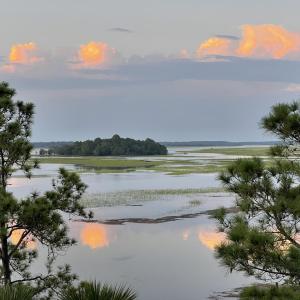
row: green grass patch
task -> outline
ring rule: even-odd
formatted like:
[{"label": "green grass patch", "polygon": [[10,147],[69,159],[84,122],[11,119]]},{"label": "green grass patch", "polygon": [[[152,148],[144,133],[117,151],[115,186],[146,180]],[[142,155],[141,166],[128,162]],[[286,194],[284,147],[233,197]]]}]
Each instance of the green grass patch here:
[{"label": "green grass patch", "polygon": [[178,175],[195,174],[216,173],[218,173],[224,170],[228,164],[229,163],[223,162],[225,163],[215,164],[207,164],[201,165],[203,164],[196,165],[196,164],[189,166],[175,166],[171,166],[167,164],[159,165],[152,168],[150,169],[152,170],[161,172],[166,173],[169,175]]},{"label": "green grass patch", "polygon": [[[189,151],[188,152],[189,153],[211,153],[228,155],[247,156],[268,156],[270,147],[231,147],[229,148],[208,148],[200,149]],[[187,152],[186,150],[182,152]]]},{"label": "green grass patch", "polygon": [[112,171],[116,171],[141,168],[147,168],[154,167],[163,163],[159,161],[154,161],[123,159],[114,159],[99,157],[46,157],[44,158],[39,158],[39,162],[42,163],[68,164],[73,164],[85,168],[94,168],[100,170],[104,172]]}]

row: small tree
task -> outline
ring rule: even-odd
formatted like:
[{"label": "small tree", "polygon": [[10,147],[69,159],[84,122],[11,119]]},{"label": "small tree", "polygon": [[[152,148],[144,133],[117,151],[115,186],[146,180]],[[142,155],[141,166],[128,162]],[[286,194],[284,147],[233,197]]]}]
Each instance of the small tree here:
[{"label": "small tree", "polygon": [[[0,85],[0,246],[0,256],[1,262],[0,277],[3,285],[11,285],[17,283],[30,283],[37,293],[43,292],[50,298],[54,291],[58,292],[60,288],[66,287],[75,277],[70,271],[70,267],[66,265],[61,267],[55,272],[52,265],[60,251],[64,251],[76,241],[67,237],[67,226],[61,213],[74,214],[87,217],[83,207],[79,204],[79,200],[86,188],[77,174],[68,172],[64,169],[60,169],[58,178],[53,181],[53,189],[41,195],[35,193],[24,199],[17,200],[7,189],[9,179],[17,170],[21,170],[30,178],[32,169],[38,165],[31,160],[31,153],[32,147],[29,141],[34,111],[34,104],[17,101],[12,101],[16,91],[12,89],[3,81]],[[46,265],[47,269],[46,274],[31,274],[30,265],[37,257],[37,250],[30,246],[33,242],[37,242],[48,249]]]},{"label": "small tree", "polygon": [[279,281],[299,285],[300,281],[300,168],[298,157],[298,148],[300,141],[300,116],[299,103],[275,105],[268,116],[263,119],[261,124],[264,129],[275,134],[283,142],[271,149],[272,159],[266,162],[259,158],[237,160],[220,175],[220,179],[229,190],[237,195],[236,204],[240,212],[234,215],[226,215],[225,209],[220,209],[215,216],[219,221],[221,230],[227,234],[227,241],[218,246],[216,250],[217,257],[221,259],[222,263],[231,270],[242,271],[249,275],[253,275],[260,279]]},{"label": "small tree", "polygon": [[39,155],[42,156],[46,156],[48,154],[47,150],[46,150],[42,148],[39,150]]}]

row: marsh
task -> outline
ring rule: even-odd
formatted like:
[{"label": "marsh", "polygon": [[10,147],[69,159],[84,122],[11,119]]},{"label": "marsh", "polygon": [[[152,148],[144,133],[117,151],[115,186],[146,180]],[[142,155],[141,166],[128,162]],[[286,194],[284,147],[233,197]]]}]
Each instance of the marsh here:
[{"label": "marsh", "polygon": [[[222,149],[208,150],[173,148],[168,157],[147,157],[147,164],[134,162],[144,161],[142,157],[122,158],[130,166],[135,165],[135,169],[99,172],[99,169],[77,163],[85,158],[76,158],[75,163],[64,163],[60,158],[45,158],[31,180],[18,175],[10,180],[10,190],[19,198],[35,191],[43,192],[51,187],[51,180],[56,176],[58,169],[62,167],[79,172],[82,180],[89,186],[81,202],[95,213],[92,223],[67,216],[71,236],[79,243],[58,259],[58,263],[69,263],[81,279],[97,280],[107,282],[128,284],[136,289],[140,298],[146,300],[162,298],[166,299],[183,300],[187,294],[189,299],[205,299],[217,293],[250,284],[253,280],[236,273],[229,274],[214,257],[214,247],[225,239],[224,234],[218,232],[214,221],[209,218],[208,211],[224,206],[229,208],[234,205],[234,195],[227,193],[217,179],[217,173],[197,171],[179,175],[166,171],[148,168],[148,164],[155,162],[161,165],[172,163],[174,169],[191,165],[191,161],[194,167],[210,164],[218,165],[222,159],[223,164],[233,159],[232,155],[249,154],[249,151],[236,149],[225,150],[229,155],[224,154]],[[33,266],[36,272],[41,271],[38,263]],[[111,164],[112,158],[101,158],[97,162],[107,159]],[[254,152],[265,154],[264,150]],[[121,160],[118,156],[116,163]]]}]

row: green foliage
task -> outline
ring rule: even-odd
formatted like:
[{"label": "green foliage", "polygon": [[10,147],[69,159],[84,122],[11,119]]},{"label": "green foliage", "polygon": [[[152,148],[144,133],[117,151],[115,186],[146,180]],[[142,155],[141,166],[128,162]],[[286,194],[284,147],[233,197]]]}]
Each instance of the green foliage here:
[{"label": "green foliage", "polygon": [[282,286],[278,287],[274,286],[268,287],[259,287],[253,286],[251,287],[247,287],[243,289],[240,295],[240,299],[247,300],[253,300],[257,299],[264,300],[300,300],[300,292],[299,288],[297,288],[289,286]]},{"label": "green foliage", "polygon": [[34,106],[30,103],[24,103],[21,101],[13,102],[12,98],[15,94],[15,90],[11,89],[6,82],[0,83],[0,141],[1,149],[0,147],[1,170],[1,182],[3,187],[5,188],[7,179],[11,176],[13,166],[17,165],[19,169],[23,170],[30,177],[30,170],[32,167],[28,162],[32,148],[32,147],[28,139],[31,135],[31,127],[33,120]]},{"label": "green foliage", "polygon": [[249,275],[253,275],[260,279],[284,280],[289,283],[300,284],[300,187],[300,163],[294,156],[290,156],[298,146],[300,141],[300,117],[298,104],[281,104],[274,106],[269,116],[263,119],[262,124],[265,129],[274,133],[282,140],[282,145],[275,146],[272,150],[273,158],[271,163],[265,164],[261,158],[241,159],[234,162],[224,171],[220,174],[219,178],[227,189],[237,195],[236,204],[240,212],[236,215],[226,215],[225,210],[219,210],[214,217],[219,221],[220,229],[227,234],[227,241],[217,247],[216,254],[223,264],[231,270],[242,271]]},{"label": "green foliage", "polygon": [[261,123],[263,128],[268,131],[273,133],[278,136],[281,140],[290,144],[295,144],[299,143],[300,138],[300,134],[299,130],[300,126],[300,109],[299,102],[294,102],[291,104],[280,104],[273,106],[271,111],[269,115],[263,118]]},{"label": "green foliage", "polygon": [[[34,109],[32,103],[15,102],[12,98],[16,92],[3,81],[0,85],[0,242],[1,246],[0,257],[1,262],[0,275],[0,284],[11,285],[29,282],[35,293],[42,293],[44,298],[49,298],[56,292],[67,287],[77,277],[71,273],[68,265],[59,267],[55,271],[53,266],[58,253],[65,250],[76,242],[69,238],[66,224],[61,213],[75,214],[86,218],[87,215],[79,201],[86,188],[77,174],[61,169],[57,179],[53,181],[53,189],[42,194],[33,193],[24,199],[17,199],[6,190],[8,179],[17,171],[22,171],[30,178],[32,169],[38,165],[30,159],[32,147],[29,139],[31,135],[31,127],[33,119]],[[37,257],[38,251],[33,247],[29,247],[31,243],[40,244],[49,249],[46,264],[47,274],[30,274],[30,267]],[[11,241],[14,235],[18,238],[15,242]]]},{"label": "green foliage", "polygon": [[[125,286],[111,286],[107,284],[102,284],[95,282],[81,282],[78,287],[66,286],[65,288],[56,299],[63,300],[134,300],[137,298],[135,292],[131,289]],[[28,285],[18,284],[13,286],[7,285],[0,288],[0,300],[31,300],[35,299],[38,300],[43,299],[43,296],[37,296],[35,290]]]},{"label": "green foliage", "polygon": [[78,288],[73,287],[64,291],[60,299],[61,300],[132,300],[136,299],[136,293],[130,289],[124,286],[117,286],[113,287],[106,284],[102,285],[100,283],[92,282],[82,282]]},{"label": "green foliage", "polygon": [[111,139],[103,139],[97,138],[94,140],[89,140],[82,142],[77,142],[53,148],[53,153],[60,155],[66,155],[89,156],[117,156],[124,155],[128,156],[141,155],[167,155],[167,148],[164,146],[148,138],[144,141],[136,140],[128,138],[122,138],[115,134]]},{"label": "green foliage", "polygon": [[32,300],[34,296],[34,291],[31,287],[24,285],[7,286],[9,285],[1,287],[0,288],[0,300]]}]

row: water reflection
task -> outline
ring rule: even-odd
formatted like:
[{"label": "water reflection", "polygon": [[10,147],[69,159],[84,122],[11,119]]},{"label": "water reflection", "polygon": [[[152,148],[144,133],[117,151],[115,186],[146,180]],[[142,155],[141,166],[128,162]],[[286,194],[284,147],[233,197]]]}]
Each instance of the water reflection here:
[{"label": "water reflection", "polygon": [[203,228],[196,230],[192,230],[191,228],[183,230],[181,233],[181,237],[183,241],[185,241],[189,240],[192,236],[196,236],[201,243],[202,244],[207,248],[211,250],[214,250],[216,246],[225,241],[226,241],[226,237],[225,233],[215,231],[215,228],[211,227],[213,228]]},{"label": "water reflection", "polygon": [[200,229],[198,232],[198,238],[201,243],[206,247],[211,250],[214,250],[216,246],[217,246],[226,240],[226,236],[225,233],[219,232],[217,232],[211,229]]},{"label": "water reflection", "polygon": [[189,229],[188,230],[184,230],[182,234],[182,238],[185,242],[186,241],[189,239],[191,233]]},{"label": "water reflection", "polygon": [[[35,250],[37,247],[37,243],[32,236],[28,235],[24,240],[22,243],[28,250]],[[17,245],[19,242],[21,237],[24,232],[23,228],[18,230],[14,230],[12,233],[11,238],[10,236],[10,241],[13,245]]]},{"label": "water reflection", "polygon": [[87,223],[89,224],[85,224],[81,231],[80,235],[82,244],[87,246],[93,249],[101,248],[109,246],[109,241],[107,231],[104,225],[98,224],[91,224]]},{"label": "water reflection", "polygon": [[11,177],[8,181],[8,183],[9,187],[14,188],[25,186],[29,182],[28,178],[24,177]]}]

